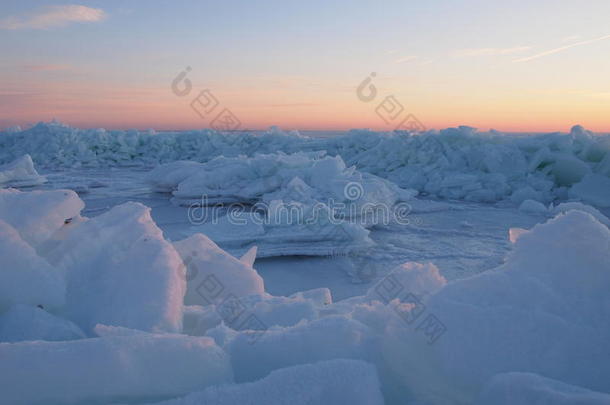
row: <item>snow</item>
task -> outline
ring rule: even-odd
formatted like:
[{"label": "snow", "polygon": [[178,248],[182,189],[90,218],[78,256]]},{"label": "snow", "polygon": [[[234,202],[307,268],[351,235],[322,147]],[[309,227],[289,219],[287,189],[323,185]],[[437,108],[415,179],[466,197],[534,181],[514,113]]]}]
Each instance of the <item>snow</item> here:
[{"label": "snow", "polygon": [[400,189],[391,183],[375,176],[348,168],[339,156],[334,157],[326,156],[322,153],[301,153],[287,155],[282,153],[270,154],[258,154],[250,158],[243,156],[234,158],[218,157],[204,164],[199,164],[192,162],[175,162],[155,168],[148,177],[154,189],[161,190],[171,189],[176,203],[188,205],[195,203],[210,205],[221,203],[239,203],[256,204],[269,210],[268,206],[278,200],[285,203],[296,202],[310,205],[316,203],[349,205],[339,211],[346,217],[362,215],[363,207],[383,204],[390,206],[402,199],[409,199],[414,196],[415,192]]},{"label": "snow", "polygon": [[255,246],[254,246],[248,250],[240,259],[241,262],[250,267],[253,267],[255,262],[258,250],[259,249]]},{"label": "snow", "polygon": [[499,405],[527,404],[548,405],[604,405],[610,403],[610,395],[603,393],[596,392],[530,373],[511,372],[497,375],[487,384],[474,405],[486,405],[490,404]]},{"label": "snow", "polygon": [[370,288],[366,295],[367,300],[378,300],[386,303],[395,298],[397,290],[404,290],[413,295],[420,298],[433,294],[446,284],[445,278],[440,274],[438,269],[434,264],[430,263],[421,264],[421,263],[408,262],[398,266],[376,284]]},{"label": "snow", "polygon": [[0,193],[0,219],[13,226],[25,241],[33,246],[37,247],[49,239],[66,224],[66,220],[79,217],[84,205],[76,193],[70,190],[34,191],[24,192],[13,189],[2,189]]},{"label": "snow", "polygon": [[546,206],[539,202],[534,200],[531,200],[527,199],[529,200],[524,200],[519,207],[519,210],[526,213],[537,214],[543,214],[543,215],[548,213],[548,210]]},{"label": "snow", "polygon": [[366,326],[357,321],[338,316],[330,316],[309,322],[305,321],[293,326],[271,328],[262,333],[253,343],[252,336],[243,332],[238,334],[226,344],[225,348],[230,355],[236,382],[252,381],[263,377],[275,369],[296,365],[340,358],[349,359],[366,359],[372,343],[367,338],[368,334]]},{"label": "snow", "polygon": [[[286,255],[322,255],[346,253],[374,245],[365,228],[390,223],[393,208],[398,201],[410,200],[417,192],[401,189],[381,178],[346,167],[341,157],[330,157],[320,153],[298,153],[290,154],[257,154],[250,158],[243,156],[235,158],[218,157],[204,164],[181,161],[159,166],[149,174],[148,179],[154,190],[173,190],[173,201],[181,205],[190,205],[193,221],[199,224],[192,231],[207,234],[235,254],[240,254],[253,245],[259,245],[259,257]],[[206,210],[206,205],[231,204],[225,214],[218,209]],[[251,209],[243,204],[254,205]],[[193,205],[204,205],[198,208]]]},{"label": "snow", "polygon": [[441,404],[449,401],[470,403],[488,379],[500,372],[513,371],[533,372],[571,384],[603,392],[610,392],[610,364],[606,361],[610,356],[607,342],[610,336],[607,320],[610,315],[610,297],[606,291],[610,279],[610,230],[588,213],[572,210],[534,228],[517,239],[506,263],[495,269],[470,278],[447,284],[425,303],[427,310],[443,323],[445,332],[433,345],[429,345],[417,329],[404,328],[402,324],[394,325],[386,336],[385,357],[418,398]]},{"label": "snow", "polygon": [[183,398],[154,404],[158,405],[198,405],[202,404],[229,405],[235,404],[246,405],[264,404],[271,405],[290,404],[294,405],[323,404],[383,405],[383,400],[375,367],[362,361],[350,360],[333,360],[312,364],[301,365],[274,370],[267,376],[255,382],[211,387],[203,391],[191,394]]},{"label": "snow", "polygon": [[172,245],[164,239],[162,233],[150,216],[150,209],[139,203],[125,203],[105,213],[79,224],[66,235],[50,254],[54,259],[54,264],[65,274],[67,285],[66,315],[88,333],[98,323],[122,326],[149,331],[180,332],[182,325],[182,311],[185,283],[182,261]]},{"label": "snow", "polygon": [[557,153],[554,157],[554,164],[553,162],[551,173],[555,178],[556,183],[561,186],[568,186],[578,182],[586,175],[593,171],[587,163],[571,154],[565,153]]},{"label": "snow", "polygon": [[519,228],[510,228],[509,231],[509,239],[512,244],[516,243],[519,238],[520,237],[528,232],[528,230],[527,229]]},{"label": "snow", "polygon": [[61,342],[32,341],[15,343],[0,343],[0,382],[2,402],[14,405],[108,403],[123,401],[156,401],[186,394],[209,386],[233,382],[228,356],[209,338],[174,335],[153,335],[144,333],[139,335],[103,337]]},{"label": "snow", "polygon": [[610,227],[610,219],[598,210],[591,206],[577,202],[565,202],[567,203],[562,203],[550,209],[551,213],[554,215],[567,212],[571,210],[576,210],[586,212],[592,215],[598,221]]},{"label": "snow", "polygon": [[[193,226],[183,232],[183,236],[201,233],[208,235],[234,255],[242,255],[254,246],[258,248],[257,257],[290,256],[298,255],[311,256],[322,256],[346,254],[372,247],[375,243],[368,237],[371,232],[358,223],[343,221],[336,221],[330,218],[327,207],[320,205],[304,206],[298,203],[285,205],[276,200],[269,206],[273,219],[268,219],[256,212],[245,212],[235,211],[221,217],[215,221]],[[299,214],[308,217],[313,220],[309,222],[296,219]]]},{"label": "snow", "polygon": [[208,305],[222,302],[228,297],[243,297],[248,295],[264,293],[264,284],[263,280],[249,263],[245,263],[230,255],[221,249],[204,234],[198,233],[186,239],[172,244],[180,255],[184,263],[187,283],[187,289],[184,301],[186,305]]},{"label": "snow", "polygon": [[314,304],[319,307],[332,304],[333,301],[331,291],[327,288],[319,288],[315,289],[297,292],[289,297],[302,300],[312,300]]},{"label": "snow", "polygon": [[26,154],[19,158],[18,158],[11,162],[0,166],[0,186],[17,187],[23,187],[39,185],[46,182],[46,177],[40,176],[34,167],[34,164],[29,154]]},{"label": "snow", "polygon": [[606,176],[597,174],[589,174],[583,178],[580,182],[575,184],[569,191],[570,196],[574,198],[580,199],[584,202],[593,205],[593,206],[605,208],[610,207],[610,178]]},{"label": "snow", "polygon": [[81,329],[73,323],[65,319],[55,316],[41,308],[19,304],[12,307],[1,315],[0,313],[0,342],[14,342],[30,340],[61,341],[80,339],[85,338],[85,335]]},{"label": "snow", "polygon": [[[413,136],[356,131],[331,139],[309,139],[274,130],[257,136],[203,132],[161,134],[111,131],[80,131],[54,124],[0,136],[0,160],[27,147],[39,166],[47,151],[33,147],[44,135],[59,153],[47,156],[51,170],[44,188],[80,187],[80,196],[69,190],[0,191],[0,402],[23,404],[196,403],[384,403],[388,404],[569,403],[605,403],[609,392],[610,286],[610,224],[599,186],[582,186],[610,175],[606,141],[577,126],[570,134],[504,138],[463,128]],[[331,198],[350,200],[345,187],[352,182],[362,185],[364,201],[383,204],[409,200],[409,224],[358,223],[358,215],[333,222],[329,214],[315,224],[294,225],[280,215],[287,204],[300,204],[304,212],[317,201],[329,207]],[[166,193],[212,167],[214,176],[199,181],[212,191],[216,174],[226,182],[216,197],[268,203],[268,209],[234,212],[214,206],[196,207],[202,213],[217,209],[223,214],[216,222],[188,223],[193,210],[170,204],[169,195],[151,191],[142,179],[154,177],[156,190]],[[381,177],[428,194],[416,198]],[[99,165],[101,169],[66,171],[60,165]],[[296,254],[334,254],[328,257],[269,257]],[[150,175],[149,168],[181,158],[190,160],[159,166]],[[138,168],[102,168],[130,163]],[[467,201],[436,201],[433,197]]]},{"label": "snow", "polygon": [[46,308],[53,309],[60,309],[65,302],[66,287],[60,273],[39,256],[31,246],[23,240],[18,231],[0,219],[0,313],[8,309],[15,304],[28,304],[33,306],[42,305]]}]

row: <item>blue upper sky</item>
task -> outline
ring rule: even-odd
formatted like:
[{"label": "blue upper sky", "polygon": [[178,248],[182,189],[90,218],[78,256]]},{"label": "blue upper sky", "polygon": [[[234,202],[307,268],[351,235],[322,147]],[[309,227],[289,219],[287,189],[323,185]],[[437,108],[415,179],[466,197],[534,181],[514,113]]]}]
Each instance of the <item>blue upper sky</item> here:
[{"label": "blue upper sky", "polygon": [[452,1],[299,1],[81,1],[76,5],[61,1],[4,1],[0,7],[0,104],[0,125],[25,124],[54,117],[81,126],[184,128],[208,126],[189,110],[188,103],[172,94],[168,85],[185,66],[193,67],[189,77],[196,89],[208,88],[250,128],[278,124],[286,127],[317,128],[384,127],[374,111],[375,107],[358,101],[354,94],[356,86],[373,71],[377,73],[375,84],[383,96],[392,94],[431,128],[460,124],[511,130],[563,130],[576,122],[600,130],[610,130],[610,57],[609,0],[570,1],[554,0],[495,2],[478,0]]}]

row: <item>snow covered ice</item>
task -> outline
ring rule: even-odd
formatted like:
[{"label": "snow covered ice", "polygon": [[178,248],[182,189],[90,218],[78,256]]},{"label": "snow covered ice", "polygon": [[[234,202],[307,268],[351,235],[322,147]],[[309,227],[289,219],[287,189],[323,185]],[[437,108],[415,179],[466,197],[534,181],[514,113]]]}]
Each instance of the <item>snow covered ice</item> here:
[{"label": "snow covered ice", "polygon": [[210,386],[231,382],[232,377],[227,355],[210,338],[140,333],[129,336],[111,336],[59,342],[29,341],[14,343],[0,343],[0,371],[3,401],[8,404],[55,404],[108,403],[126,401],[156,400],[183,394]]},{"label": "snow covered ice", "polygon": [[289,403],[297,405],[330,403],[328,404],[381,405],[383,401],[375,368],[371,365],[363,362],[344,360],[333,360],[326,362],[322,362],[285,368],[273,371],[266,377],[252,383],[211,387],[201,392],[191,394],[183,398],[155,404],[156,405],[187,405],[210,404],[222,405],[239,404],[280,404]]},{"label": "snow covered ice", "polygon": [[33,162],[30,156],[27,154],[11,162],[0,166],[0,185],[4,186],[21,187],[38,185],[46,182],[46,178],[40,176],[34,167]]},{"label": "snow covered ice", "polygon": [[[54,122],[0,135],[1,184],[0,195],[0,404],[156,404],[173,405],[258,403],[375,404],[606,404],[610,395],[610,225],[609,212],[610,140],[577,126],[567,134],[509,136],[461,127],[417,135],[356,130],[333,138],[310,138],[276,129],[260,134],[201,131],[160,133],[131,131],[80,130]],[[395,212],[406,203],[406,221],[371,221],[360,215],[368,204]],[[311,222],[286,218],[287,207],[297,207],[302,215],[318,212]],[[237,203],[241,211],[227,209]]]},{"label": "snow covered ice", "polygon": [[[504,265],[471,278],[450,283],[429,298],[426,304],[428,311],[443,321],[446,333],[435,345],[428,345],[414,330],[398,327],[386,335],[387,357],[411,388],[434,404],[457,399],[465,403],[473,400],[481,386],[496,374],[508,371],[532,372],[571,384],[602,392],[610,391],[609,346],[610,330],[608,323],[610,298],[607,288],[610,278],[610,230],[589,214],[581,211],[569,211],[519,236]],[[416,369],[408,366],[423,356],[429,361]]]},{"label": "snow covered ice", "polygon": [[489,404],[500,405],[506,405],[518,403],[527,404],[552,405],[576,404],[583,405],[600,405],[610,403],[610,395],[577,387],[530,373],[522,373],[514,372],[512,373],[499,374],[492,379],[484,389],[477,400],[475,405],[485,405]]}]

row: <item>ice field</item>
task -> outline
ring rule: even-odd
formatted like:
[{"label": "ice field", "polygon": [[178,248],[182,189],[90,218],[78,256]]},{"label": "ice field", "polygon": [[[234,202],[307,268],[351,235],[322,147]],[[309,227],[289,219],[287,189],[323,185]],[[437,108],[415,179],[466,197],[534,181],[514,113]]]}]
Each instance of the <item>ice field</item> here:
[{"label": "ice field", "polygon": [[15,404],[415,404],[610,404],[610,137],[575,126],[569,133],[518,135],[477,132],[468,126],[418,134],[357,130],[329,137],[313,137],[274,129],[256,133],[178,132],[82,130],[53,122],[0,133],[0,403]]}]

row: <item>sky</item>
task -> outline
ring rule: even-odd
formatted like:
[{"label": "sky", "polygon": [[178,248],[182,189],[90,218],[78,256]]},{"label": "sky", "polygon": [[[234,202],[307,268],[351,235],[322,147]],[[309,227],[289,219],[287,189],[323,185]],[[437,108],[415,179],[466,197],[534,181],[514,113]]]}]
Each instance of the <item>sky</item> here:
[{"label": "sky", "polygon": [[236,1],[185,0],[181,1],[83,1],[73,4],[59,1],[3,0],[0,6],[0,128],[56,119],[77,127],[180,129],[206,128],[221,123],[241,129],[264,129],[275,124],[285,129],[318,130],[344,130],[354,128],[389,130],[413,123],[428,129],[462,125],[511,132],[567,131],[576,123],[594,131],[610,133],[610,0],[548,0],[499,2],[486,0],[376,1]]}]

